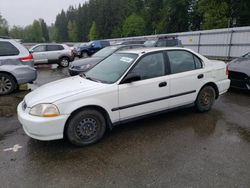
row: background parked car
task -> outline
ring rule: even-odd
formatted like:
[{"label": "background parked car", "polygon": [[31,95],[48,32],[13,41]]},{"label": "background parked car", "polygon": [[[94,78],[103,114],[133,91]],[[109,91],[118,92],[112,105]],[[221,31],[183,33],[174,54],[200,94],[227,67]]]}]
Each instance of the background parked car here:
[{"label": "background parked car", "polygon": [[10,39],[4,39],[0,38],[0,95],[8,94],[12,92],[16,89],[17,89],[20,84],[23,84],[31,82],[35,80],[37,76],[36,69],[33,68],[34,64],[32,55],[29,52],[24,46],[14,40]]},{"label": "background parked car", "polygon": [[173,36],[174,37],[160,37],[156,39],[152,40],[149,40],[144,43],[145,46],[148,47],[183,47],[182,42],[180,40]]},{"label": "background parked car", "polygon": [[117,51],[129,49],[142,48],[146,46],[142,45],[139,45],[141,44],[135,45],[131,44],[129,45],[123,45],[109,46],[102,49],[96,53],[91,57],[74,61],[75,62],[72,62],[69,68],[69,74],[72,76],[77,75],[83,72],[86,72],[92,68],[101,61]]},{"label": "background parked car", "polygon": [[248,90],[250,91],[250,52],[241,57],[237,58],[229,63],[229,67],[228,65],[229,71],[229,79],[231,79],[231,83],[230,87],[235,88],[241,89]]},{"label": "background parked car", "polygon": [[92,55],[98,51],[105,47],[110,46],[110,45],[109,41],[95,40],[90,42],[86,45],[80,45],[77,49],[78,58],[79,57],[88,57]]},{"label": "background parked car", "polygon": [[74,60],[74,56],[72,51],[71,48],[64,44],[38,44],[31,48],[30,51],[32,54],[33,55],[35,64],[44,64],[49,63],[47,64],[57,63],[59,66],[64,67],[68,67],[70,62]]}]

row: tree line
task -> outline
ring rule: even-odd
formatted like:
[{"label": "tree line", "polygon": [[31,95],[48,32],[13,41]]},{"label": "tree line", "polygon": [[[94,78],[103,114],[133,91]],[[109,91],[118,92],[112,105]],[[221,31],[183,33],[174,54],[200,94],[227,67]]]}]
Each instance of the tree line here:
[{"label": "tree line", "polygon": [[169,33],[211,29],[224,28],[236,26],[245,26],[250,25],[250,0],[159,0],[90,0],[76,7],[70,6],[66,11],[62,10],[56,17],[55,23],[48,27],[43,19],[36,20],[30,25],[23,28],[16,26],[9,28],[6,20],[0,16],[0,35],[9,35],[14,38],[20,38],[27,42],[42,42],[49,41],[64,42],[69,41],[73,42],[100,39],[135,36],[155,34]]}]

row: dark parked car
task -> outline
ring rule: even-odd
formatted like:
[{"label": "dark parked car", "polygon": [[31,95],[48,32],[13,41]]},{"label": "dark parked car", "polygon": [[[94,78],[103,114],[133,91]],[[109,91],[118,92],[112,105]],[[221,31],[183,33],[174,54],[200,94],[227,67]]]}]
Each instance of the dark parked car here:
[{"label": "dark parked car", "polygon": [[96,53],[91,57],[74,61],[75,62],[72,62],[69,68],[69,74],[72,76],[77,75],[81,73],[86,72],[92,68],[97,64],[109,56],[117,51],[129,49],[140,48],[146,47],[143,45],[139,45],[141,44],[136,45],[130,44],[132,45],[119,45],[106,47]]},{"label": "dark parked car", "polygon": [[229,79],[231,80],[231,84],[230,87],[235,88],[246,90],[249,90],[250,92],[250,52],[241,57],[237,58],[230,62],[229,63],[228,67],[229,71]]},{"label": "dark parked car", "polygon": [[86,44],[80,45],[77,49],[77,53],[78,57],[87,57],[91,56],[98,51],[105,47],[110,46],[110,45],[109,41],[94,40],[96,41],[92,41]]},{"label": "dark parked car", "polygon": [[153,40],[149,40],[144,43],[145,46],[148,47],[183,47],[182,42],[178,39],[175,37],[160,37],[158,38]]}]

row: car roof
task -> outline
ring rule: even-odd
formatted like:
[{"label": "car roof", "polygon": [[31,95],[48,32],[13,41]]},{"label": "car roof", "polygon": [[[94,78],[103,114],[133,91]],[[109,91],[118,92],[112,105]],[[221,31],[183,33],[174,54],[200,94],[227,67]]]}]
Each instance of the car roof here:
[{"label": "car roof", "polygon": [[178,47],[153,47],[149,48],[144,48],[130,49],[117,52],[120,53],[131,53],[138,54],[138,55],[147,53],[160,51],[167,50],[187,50],[189,49]]},{"label": "car roof", "polygon": [[117,48],[131,46],[146,46],[143,44],[119,44],[115,45],[107,46],[109,47],[117,47]]}]

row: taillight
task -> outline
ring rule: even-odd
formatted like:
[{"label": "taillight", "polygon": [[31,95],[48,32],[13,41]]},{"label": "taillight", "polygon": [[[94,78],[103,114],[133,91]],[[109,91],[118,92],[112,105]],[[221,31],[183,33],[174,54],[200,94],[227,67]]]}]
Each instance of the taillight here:
[{"label": "taillight", "polygon": [[229,75],[228,64],[226,64],[226,75],[228,76]]},{"label": "taillight", "polygon": [[26,62],[24,61],[29,61],[33,60],[33,58],[32,54],[30,54],[27,56],[19,58],[21,61]]}]

